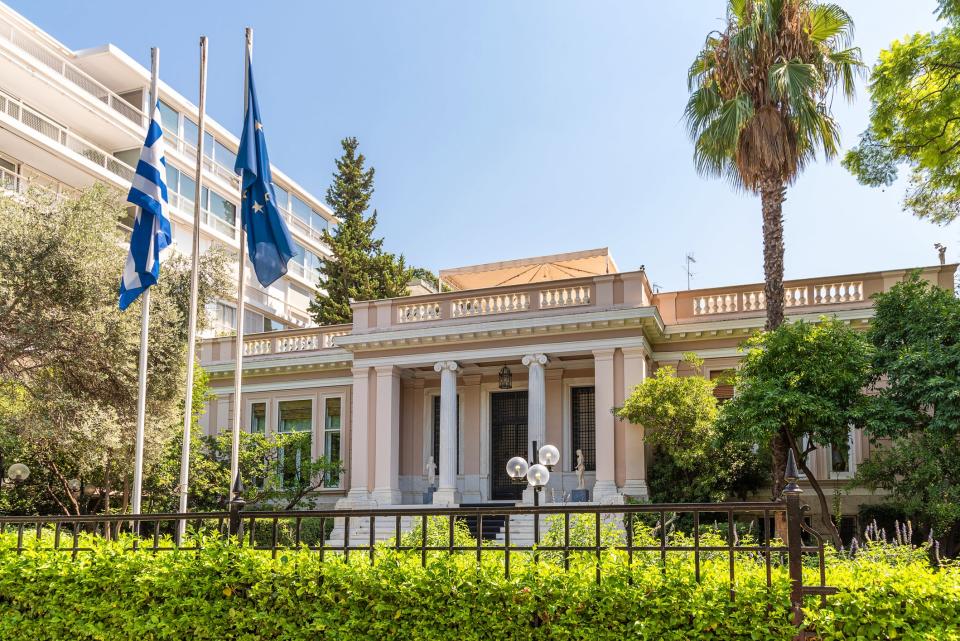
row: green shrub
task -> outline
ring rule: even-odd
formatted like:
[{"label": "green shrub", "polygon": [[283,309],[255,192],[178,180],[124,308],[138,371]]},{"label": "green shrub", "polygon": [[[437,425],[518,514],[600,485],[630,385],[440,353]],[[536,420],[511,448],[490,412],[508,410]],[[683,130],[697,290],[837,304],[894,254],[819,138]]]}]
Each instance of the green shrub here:
[{"label": "green shrub", "polygon": [[[773,567],[773,587],[767,589],[765,567],[748,553],[737,559],[736,601],[730,602],[727,558],[703,559],[700,582],[695,581],[690,554],[670,553],[665,567],[660,567],[657,553],[628,566],[624,553],[606,549],[602,562],[602,582],[595,582],[595,560],[588,554],[574,556],[568,573],[547,558],[534,565],[530,554],[511,554],[511,576],[504,578],[502,552],[487,549],[479,566],[473,554],[432,554],[423,568],[419,553],[378,549],[373,566],[365,554],[350,555],[349,563],[332,553],[321,564],[318,553],[302,550],[279,551],[275,560],[270,553],[238,547],[213,537],[195,540],[202,550],[129,553],[130,539],[107,543],[84,536],[82,545],[93,549],[72,560],[70,554],[40,550],[30,536],[23,555],[10,551],[16,535],[0,535],[0,639],[59,640],[275,640],[339,639],[350,640],[544,640],[583,641],[738,639],[789,640],[796,632],[789,623],[789,581],[784,567]],[[960,639],[960,567],[930,568],[922,551],[913,555],[900,551],[894,559],[877,547],[850,558],[836,554],[829,559],[828,581],[841,589],[821,609],[816,598],[808,601],[808,620],[823,639]],[[428,525],[428,540],[449,536],[445,521]]]}]

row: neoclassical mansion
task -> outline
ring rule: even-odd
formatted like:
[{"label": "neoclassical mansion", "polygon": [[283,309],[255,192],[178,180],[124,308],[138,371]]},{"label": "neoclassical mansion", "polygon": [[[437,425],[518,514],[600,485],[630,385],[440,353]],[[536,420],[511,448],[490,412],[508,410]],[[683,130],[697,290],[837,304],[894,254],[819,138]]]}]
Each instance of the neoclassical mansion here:
[{"label": "neoclassical mansion", "polygon": [[[606,249],[449,269],[441,277],[454,290],[437,293],[418,286],[410,297],[354,303],[352,324],[249,334],[244,341],[242,424],[252,431],[310,431],[313,455],[340,459],[345,467],[338,486],[320,490],[323,501],[343,508],[423,504],[427,485],[425,466],[431,456],[439,468],[432,503],[445,505],[522,500],[522,488],[506,476],[505,462],[515,455],[529,456],[532,441],[557,445],[562,455],[545,494],[546,500],[563,501],[577,485],[575,451],[582,450],[591,500],[605,503],[646,497],[651,449],[645,445],[643,427],[617,421],[612,411],[657,367],[670,364],[688,376],[681,355],[693,351],[706,361],[702,375],[713,378],[737,365],[742,341],[765,323],[765,303],[761,284],[655,293],[645,271],[620,272]],[[787,281],[787,318],[816,320],[826,313],[858,327],[867,327],[873,314],[871,296],[902,280],[911,270],[902,269]],[[233,410],[234,338],[206,339],[200,352],[215,394],[202,421],[207,434],[229,429]],[[817,452],[811,465],[828,488],[850,477],[871,448],[866,438],[854,431],[849,441]],[[957,265],[921,267],[922,278],[952,289]],[[869,496],[847,495],[844,513],[853,513]],[[728,397],[734,390],[718,385],[717,396]]]}]

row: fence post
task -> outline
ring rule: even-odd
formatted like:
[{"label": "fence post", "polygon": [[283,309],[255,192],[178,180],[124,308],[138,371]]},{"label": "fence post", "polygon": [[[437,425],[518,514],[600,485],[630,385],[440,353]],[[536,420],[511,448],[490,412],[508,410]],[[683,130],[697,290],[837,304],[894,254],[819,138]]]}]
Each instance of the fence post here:
[{"label": "fence post", "polygon": [[800,498],[802,490],[797,483],[799,477],[794,453],[791,447],[788,451],[787,462],[784,477],[786,484],[782,494],[786,504],[786,516],[787,520],[789,573],[791,581],[791,591],[790,595],[794,626],[800,627],[803,623],[803,595],[801,523],[801,518]]},{"label": "fence post", "polygon": [[241,513],[245,505],[245,501],[242,496],[244,488],[239,473],[238,474],[232,490],[233,497],[229,502],[229,517],[228,532],[231,537],[235,536],[242,539],[243,533],[243,522]]}]

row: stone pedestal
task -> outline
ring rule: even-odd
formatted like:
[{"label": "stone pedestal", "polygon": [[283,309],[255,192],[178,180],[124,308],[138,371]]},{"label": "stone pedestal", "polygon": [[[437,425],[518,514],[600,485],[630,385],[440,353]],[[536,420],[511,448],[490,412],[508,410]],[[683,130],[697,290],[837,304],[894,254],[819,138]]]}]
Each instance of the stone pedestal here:
[{"label": "stone pedestal", "polygon": [[590,502],[590,495],[589,490],[585,489],[575,489],[570,492],[570,502]]},{"label": "stone pedestal", "polygon": [[423,504],[426,505],[432,504],[434,495],[436,489],[435,486],[429,486],[423,493]]}]

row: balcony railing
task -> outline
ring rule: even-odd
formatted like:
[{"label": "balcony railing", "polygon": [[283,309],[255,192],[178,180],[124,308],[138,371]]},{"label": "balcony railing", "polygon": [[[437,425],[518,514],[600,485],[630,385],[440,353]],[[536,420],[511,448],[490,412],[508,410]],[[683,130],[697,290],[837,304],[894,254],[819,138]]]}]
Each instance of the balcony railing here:
[{"label": "balcony railing", "polygon": [[396,324],[405,325],[431,321],[494,316],[548,309],[562,309],[588,307],[592,305],[595,298],[595,286],[591,278],[570,283],[563,281],[556,283],[460,292],[439,296],[432,300],[426,297],[396,299],[392,316]]},{"label": "balcony railing", "polygon": [[139,127],[145,127],[146,121],[144,113],[70,62],[61,54],[43,43],[30,33],[0,18],[0,36],[95,99],[103,103]]},{"label": "balcony railing", "polygon": [[[785,285],[785,307],[790,308],[860,302],[865,301],[863,280],[853,281],[805,284],[797,286]],[[761,289],[749,291],[737,291],[717,292],[694,296],[692,302],[693,316],[708,316],[741,312],[754,312],[766,310],[765,294]]]},{"label": "balcony railing", "polygon": [[272,336],[268,333],[253,337],[244,341],[244,355],[249,356],[273,354],[282,354],[333,348],[336,338],[350,333],[350,325],[306,329],[294,332],[286,331]]},{"label": "balcony railing", "polygon": [[482,319],[498,320],[506,317],[570,313],[650,306],[651,293],[645,272],[633,272],[470,290],[456,291],[430,295],[405,297],[386,300],[357,302],[353,305],[355,325],[358,333],[423,326],[427,324],[476,321]]},{"label": "balcony railing", "polygon": [[74,196],[78,193],[77,190],[51,180],[49,184],[46,184],[37,179],[19,174],[0,168],[0,190],[9,193],[21,195],[26,193],[31,189],[38,189],[57,198],[68,198]]},{"label": "balcony railing", "polygon": [[134,174],[134,169],[104,150],[59,125],[46,116],[24,104],[18,99],[0,92],[0,112],[4,113],[47,138],[69,149],[127,182],[131,181]]}]

